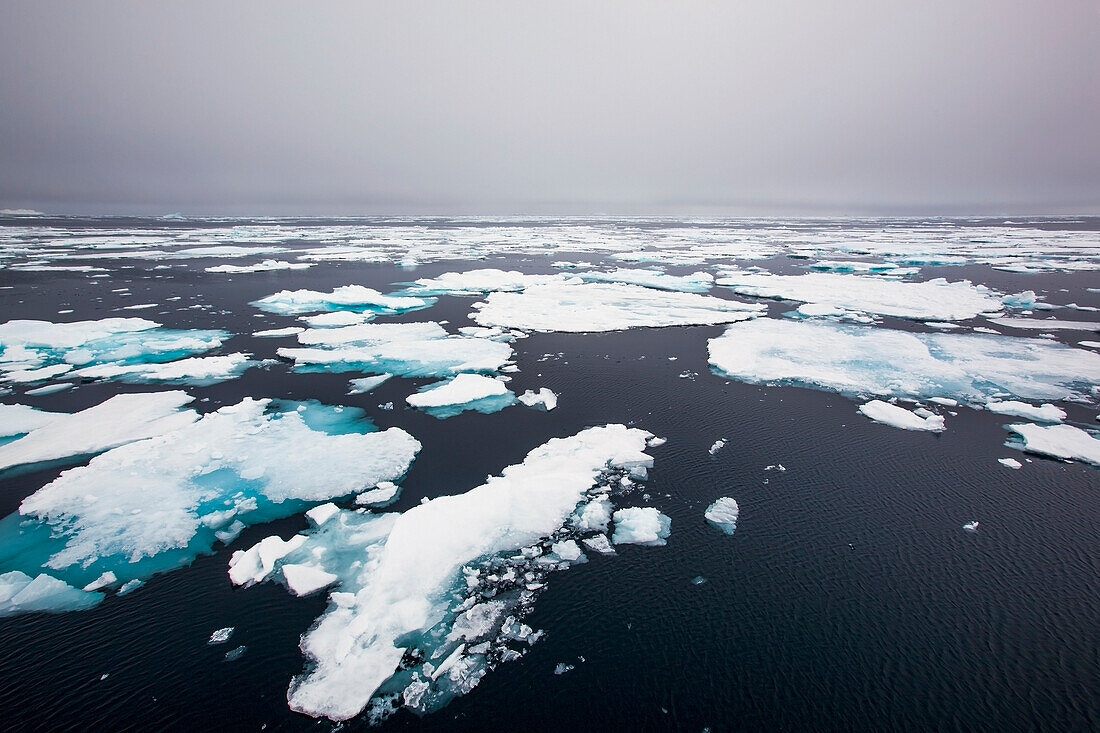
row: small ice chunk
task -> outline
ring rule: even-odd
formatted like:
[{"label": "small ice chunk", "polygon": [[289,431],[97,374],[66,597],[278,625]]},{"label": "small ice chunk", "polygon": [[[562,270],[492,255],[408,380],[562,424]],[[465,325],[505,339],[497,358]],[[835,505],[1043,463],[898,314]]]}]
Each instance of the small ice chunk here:
[{"label": "small ice chunk", "polygon": [[979,522],[975,520],[976,521],[971,521],[964,524],[963,527],[964,530],[970,532],[977,532],[979,528]]},{"label": "small ice chunk", "polygon": [[951,407],[955,407],[959,404],[957,400],[951,398],[939,397],[930,397],[928,401],[944,406]]},{"label": "small ice chunk", "polygon": [[614,555],[616,553],[605,534],[599,534],[592,537],[582,539],[583,544],[590,550],[599,554],[606,555]]},{"label": "small ice chunk", "polygon": [[945,421],[942,416],[934,415],[923,417],[901,407],[879,400],[873,400],[858,407],[858,411],[876,422],[907,430],[939,432],[945,430]]},{"label": "small ice chunk", "polygon": [[734,499],[727,497],[721,497],[708,506],[704,514],[705,519],[729,535],[734,534],[739,514],[739,506]]},{"label": "small ice chunk", "polygon": [[726,445],[727,439],[723,438],[715,441],[712,445],[708,450],[709,454],[713,456]]},{"label": "small ice chunk", "polygon": [[117,575],[112,571],[105,571],[94,580],[83,587],[83,590],[87,592],[99,590],[105,587],[115,584],[117,581]]},{"label": "small ice chunk", "polygon": [[305,516],[315,527],[319,527],[325,524],[331,518],[339,513],[341,509],[330,502],[319,505],[305,512]]},{"label": "small ice chunk", "polygon": [[224,661],[229,662],[237,661],[246,651],[248,647],[241,645],[229,651],[225,654]]},{"label": "small ice chunk", "polygon": [[542,387],[537,393],[531,390],[527,390],[522,394],[518,398],[520,402],[529,407],[533,407],[540,406],[547,411],[552,410],[557,406],[558,395],[546,387]]},{"label": "small ice chunk", "polygon": [[654,508],[650,507],[630,507],[615,511],[613,518],[615,528],[612,538],[613,544],[636,544],[654,546],[665,545],[670,532],[671,519]]},{"label": "small ice chunk", "polygon": [[582,532],[595,531],[606,532],[611,519],[612,507],[610,500],[605,497],[601,497],[591,500],[575,512],[573,524],[576,529]]},{"label": "small ice chunk", "polygon": [[361,506],[376,507],[384,506],[393,502],[397,497],[400,491],[400,486],[390,481],[382,481],[377,484],[376,488],[364,492],[356,496],[356,504]]},{"label": "small ice chunk", "polygon": [[334,311],[308,316],[302,316],[298,318],[311,328],[331,328],[361,324],[373,319],[374,314],[369,313],[365,314],[346,311]]},{"label": "small ice chunk", "polygon": [[551,551],[561,559],[568,562],[583,562],[584,556],[575,540],[570,539],[565,541],[556,542],[551,545]]},{"label": "small ice chunk", "polygon": [[302,327],[293,326],[282,328],[258,331],[253,333],[253,337],[270,338],[284,337],[296,335],[306,330]]},{"label": "small ice chunk", "polygon": [[425,408],[463,404],[490,397],[503,396],[510,393],[502,381],[478,374],[464,374],[458,375],[452,379],[423,391],[408,396],[406,400],[411,406]]},{"label": "small ice chunk", "polygon": [[350,389],[348,395],[366,393],[371,391],[392,377],[393,375],[386,373],[380,375],[353,379],[349,380]]},{"label": "small ice chunk", "polygon": [[338,576],[315,567],[303,564],[285,564],[280,567],[288,588],[297,596],[305,596],[334,584],[339,580]]},{"label": "small ice chunk", "polygon": [[574,665],[562,662],[556,665],[554,671],[554,675],[561,675],[565,673],[574,669]]},{"label": "small ice chunk", "polygon": [[143,580],[136,578],[125,583],[119,588],[118,593],[119,596],[127,595],[140,587],[144,584]]},{"label": "small ice chunk", "polygon": [[1021,469],[1023,464],[1019,461],[1013,458],[1001,458],[997,459],[999,463],[1009,468],[1014,469]]},{"label": "small ice chunk", "polygon": [[235,627],[225,627],[216,630],[212,633],[207,643],[211,645],[216,645],[228,641],[235,631]]},{"label": "small ice chunk", "polygon": [[647,446],[652,448],[661,446],[667,443],[667,438],[654,436],[647,441]]},{"label": "small ice chunk", "polygon": [[247,550],[239,550],[234,552],[229,562],[229,578],[234,585],[250,585],[263,580],[274,568],[277,561],[299,547],[306,541],[305,535],[295,535],[288,541],[274,535],[265,538]]},{"label": "small ice chunk", "polygon": [[82,591],[52,576],[42,573],[33,578],[19,570],[0,574],[0,617],[22,612],[37,611],[58,612],[88,608],[97,604],[104,596],[100,593]]}]

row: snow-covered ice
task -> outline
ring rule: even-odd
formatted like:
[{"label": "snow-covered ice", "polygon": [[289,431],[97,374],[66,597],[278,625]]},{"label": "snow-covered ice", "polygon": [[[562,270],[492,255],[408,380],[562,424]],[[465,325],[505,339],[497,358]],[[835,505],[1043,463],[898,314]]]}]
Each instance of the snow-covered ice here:
[{"label": "snow-covered ice", "polygon": [[997,414],[1008,415],[1022,417],[1042,422],[1056,423],[1065,419],[1067,415],[1065,411],[1055,405],[1048,403],[1037,406],[1019,401],[998,401],[990,400],[985,405],[986,409]]},{"label": "snow-covered ice", "polygon": [[[228,542],[247,525],[286,516],[404,474],[421,445],[398,427],[376,433],[358,410],[331,408],[313,404],[278,412],[269,400],[247,399],[236,405],[224,407],[193,422],[195,415],[173,413],[178,429],[106,451],[83,466],[67,471],[23,501],[18,512],[0,521],[0,570],[44,571],[79,588],[109,569],[123,583],[171,570],[210,550],[218,539]],[[165,393],[178,403],[190,399],[181,393]],[[40,429],[46,432],[65,422],[59,421]]]},{"label": "snow-covered ice", "polygon": [[393,314],[427,307],[433,304],[434,300],[414,297],[386,295],[374,289],[358,285],[348,285],[339,287],[328,293],[303,289],[292,291],[284,290],[253,302],[252,305],[267,312],[283,315],[295,315],[313,312],[348,310],[359,312],[368,311]]},{"label": "snow-covered ice", "polygon": [[765,307],[701,294],[677,292],[663,292],[639,286],[616,283],[579,283],[572,280],[529,287],[520,292],[493,292],[483,301],[474,304],[475,312],[470,316],[480,325],[549,332],[605,332],[640,327],[656,327],[729,323],[748,319],[761,314]]},{"label": "snow-covered ice", "polygon": [[664,545],[670,533],[671,522],[670,518],[659,512],[656,508],[648,507],[630,507],[617,510],[613,513],[614,530],[611,540],[614,544],[634,544],[654,546]]},{"label": "snow-covered ice", "polygon": [[500,380],[478,374],[462,373],[445,382],[434,385],[405,398],[409,405],[422,409],[437,417],[450,417],[466,410],[474,410],[485,413],[495,412],[515,403],[515,396]]},{"label": "snow-covered ice", "polygon": [[302,263],[295,263],[272,259],[266,259],[261,262],[250,265],[235,265],[225,264],[206,268],[206,272],[234,274],[286,270],[300,270],[312,267],[313,263],[306,262]]},{"label": "snow-covered ice", "polygon": [[1100,467],[1100,439],[1085,430],[1069,425],[1054,425],[1044,426],[1032,424],[1014,424],[1006,427],[1019,436],[1021,444],[1017,446],[1013,441],[1008,442],[1010,446],[1021,447],[1024,451],[1067,460],[1080,460]]},{"label": "snow-covered ice", "polygon": [[825,273],[809,273],[801,275],[781,275],[737,271],[724,273],[716,282],[742,295],[806,302],[859,312],[919,320],[948,321],[967,319],[986,313],[995,313],[1003,309],[999,294],[981,285],[974,285],[968,281],[949,282],[942,278],[921,282],[912,282],[849,274]]},{"label": "snow-covered ice", "polygon": [[734,534],[739,514],[739,506],[734,499],[727,497],[721,497],[707,507],[704,513],[704,518],[725,533],[730,535]]},{"label": "snow-covered ice", "polygon": [[1013,458],[1001,458],[997,459],[999,463],[1009,468],[1014,469],[1021,469],[1023,464],[1019,461]]},{"label": "snow-covered ice", "polygon": [[542,387],[536,392],[529,390],[518,396],[518,400],[525,405],[529,407],[540,407],[547,411],[553,410],[557,405],[558,399],[558,395],[546,387]]},{"label": "snow-covered ice", "polygon": [[902,407],[880,400],[873,400],[859,406],[859,412],[874,421],[894,427],[907,430],[938,432],[945,430],[945,419],[941,416],[933,414],[922,416]]}]

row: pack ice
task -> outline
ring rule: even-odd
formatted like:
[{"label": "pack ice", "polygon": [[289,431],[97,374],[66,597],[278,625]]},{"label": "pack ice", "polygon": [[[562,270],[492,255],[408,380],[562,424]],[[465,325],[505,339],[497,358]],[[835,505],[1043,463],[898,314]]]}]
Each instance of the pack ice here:
[{"label": "pack ice", "polygon": [[280,348],[277,352],[281,357],[293,360],[297,369],[322,369],[334,371],[356,370],[380,375],[387,374],[406,376],[450,376],[463,372],[494,372],[510,362],[513,352],[512,347],[506,343],[484,338],[449,334],[440,324],[433,322],[414,322],[410,323],[371,323],[332,328],[310,328],[296,335],[301,347]]},{"label": "pack ice", "polygon": [[655,327],[730,323],[755,317],[765,310],[764,306],[693,293],[657,291],[636,285],[616,283],[584,283],[574,279],[528,287],[520,292],[493,292],[482,302],[475,303],[472,318],[480,325],[550,332],[605,332],[640,327]]},{"label": "pack ice", "polygon": [[[279,406],[269,400],[246,399],[235,405],[227,406],[169,432],[112,449],[92,459],[86,466],[70,469],[23,501],[18,511],[0,521],[0,570],[36,575],[44,573],[75,588],[100,585],[118,586],[187,564],[198,554],[209,552],[216,541],[230,542],[248,525],[280,518],[404,475],[421,445],[398,427],[377,433],[359,410],[308,403]],[[40,429],[49,430],[65,421],[57,421]],[[109,582],[95,583],[109,573]]]},{"label": "pack ice", "polygon": [[[334,584],[328,610],[302,638],[301,647],[310,664],[306,672],[291,683],[288,698],[292,710],[340,721],[355,716],[373,700],[383,712],[400,704],[418,713],[433,710],[473,688],[490,668],[520,656],[539,635],[522,621],[549,572],[584,560],[577,538],[598,552],[612,552],[605,534],[612,509],[608,495],[624,474],[642,477],[653,460],[644,452],[650,433],[620,425],[606,425],[548,441],[486,483],[463,494],[437,497],[400,514],[342,510],[331,513],[305,534],[284,541],[276,536],[234,556],[230,577],[245,586],[260,579],[279,578],[297,595]],[[650,530],[650,510],[623,515],[624,532],[637,537]],[[662,532],[659,515],[654,532]]]},{"label": "pack ice", "polygon": [[867,395],[916,399],[945,398],[981,405],[991,398],[1010,395],[1029,400],[1090,400],[1090,386],[1100,372],[1100,355],[1042,339],[1017,338],[990,334],[915,333],[891,329],[824,322],[761,319],[728,327],[725,333],[709,342],[710,363],[717,373],[748,383],[793,384],[854,396]]},{"label": "pack ice", "polygon": [[1001,294],[980,285],[975,286],[968,281],[949,282],[942,278],[921,282],[909,282],[860,275],[819,272],[791,276],[751,272],[734,271],[725,273],[717,281],[718,285],[725,286],[742,295],[804,302],[851,311],[919,320],[948,321],[967,319],[986,313],[1002,311]]}]

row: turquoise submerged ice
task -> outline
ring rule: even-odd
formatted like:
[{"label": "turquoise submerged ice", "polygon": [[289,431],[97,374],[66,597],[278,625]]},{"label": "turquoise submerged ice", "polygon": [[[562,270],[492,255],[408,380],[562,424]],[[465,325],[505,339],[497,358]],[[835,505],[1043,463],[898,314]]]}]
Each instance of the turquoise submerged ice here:
[{"label": "turquoise submerged ice", "polygon": [[373,289],[358,285],[340,286],[328,293],[309,290],[281,291],[252,303],[256,307],[267,312],[284,315],[294,315],[304,313],[332,311],[371,312],[376,313],[394,314],[427,307],[434,303],[434,299],[403,296],[385,295]]},{"label": "turquoise submerged ice", "polygon": [[229,577],[244,585],[269,577],[280,578],[297,595],[333,584],[328,610],[302,638],[301,647],[311,666],[291,684],[288,699],[292,710],[341,721],[359,714],[374,697],[392,699],[417,712],[434,710],[476,686],[484,674],[499,663],[518,658],[539,634],[521,622],[548,572],[585,559],[574,538],[601,537],[607,521],[592,523],[585,510],[594,501],[601,503],[625,473],[641,477],[653,460],[644,452],[649,433],[617,424],[586,429],[570,437],[550,440],[484,484],[463,494],[437,497],[400,514],[318,510],[314,529],[285,541],[275,536],[233,556]]},{"label": "turquoise submerged ice", "polygon": [[140,318],[108,318],[103,320],[61,323],[33,320],[13,320],[0,325],[0,380],[18,382],[34,382],[71,376],[116,379],[124,381],[197,381],[206,383],[234,377],[253,363],[243,354],[209,358],[217,360],[192,359],[183,363],[174,361],[218,348],[231,334],[220,330],[166,329],[156,322]]},{"label": "turquoise submerged ice", "polygon": [[322,502],[349,495],[404,474],[421,445],[398,427],[381,432],[354,432],[369,427],[358,410],[301,403],[279,412],[269,400],[247,399],[236,405],[224,407],[172,432],[114,448],[91,460],[86,466],[71,469],[24,500],[17,512],[0,521],[0,572],[18,571],[32,577],[44,573],[75,588],[83,588],[110,572],[108,586],[115,587],[187,564],[198,554],[209,552],[217,541],[230,542],[245,526],[294,514]]},{"label": "turquoise submerged ice", "polygon": [[729,327],[723,335],[709,341],[710,363],[719,374],[750,383],[793,384],[842,393],[850,396],[867,395],[915,398],[947,397],[979,404],[994,396],[1007,394],[1030,400],[1087,400],[1100,372],[1100,355],[1047,340],[976,334],[918,333],[890,329],[819,322],[762,319]]}]

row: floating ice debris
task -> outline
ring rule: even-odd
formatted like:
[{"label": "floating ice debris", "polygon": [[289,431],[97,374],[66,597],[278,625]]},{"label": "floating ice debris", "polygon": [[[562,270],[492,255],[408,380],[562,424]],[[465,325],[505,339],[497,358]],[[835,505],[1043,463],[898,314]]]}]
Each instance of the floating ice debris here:
[{"label": "floating ice debris", "polygon": [[561,560],[574,564],[586,562],[585,557],[576,541],[572,539],[556,542],[551,544],[551,552]]},{"label": "floating ice debris", "polygon": [[715,441],[708,450],[708,453],[713,456],[727,444],[727,440],[724,438]]},{"label": "floating ice debris", "polygon": [[[1043,426],[1032,424],[1017,424],[1006,426],[1022,439],[1022,449],[1027,452],[1068,460],[1080,460],[1100,467],[1100,440],[1085,430],[1068,425]],[[1009,446],[1017,447],[1010,441]]]},{"label": "floating ice debris", "polygon": [[1077,386],[1092,381],[1100,371],[1100,354],[1037,339],[975,334],[912,333],[898,330],[819,322],[760,319],[729,327],[723,335],[709,341],[710,363],[723,376],[751,383],[794,384],[852,395],[880,395],[920,399],[935,396],[980,403],[1000,392],[1032,400],[1056,400],[1087,397]]},{"label": "floating ice debris", "polygon": [[216,630],[212,633],[207,643],[211,645],[215,645],[223,643],[229,640],[236,628],[232,627],[225,627]]},{"label": "floating ice debris", "polygon": [[903,267],[891,262],[839,261],[821,260],[807,265],[809,269],[826,272],[875,274],[893,276],[907,276],[915,274],[920,271],[918,267]]},{"label": "floating ice debris", "polygon": [[134,578],[122,584],[117,591],[118,596],[123,596],[129,594],[143,585],[144,581],[138,578]]},{"label": "floating ice debris", "polygon": [[671,519],[654,508],[648,507],[631,507],[614,511],[613,518],[615,528],[611,540],[615,544],[634,544],[654,546],[665,545],[670,532]]},{"label": "floating ice debris", "polygon": [[574,665],[562,662],[560,662],[555,666],[554,671],[554,675],[561,675],[565,673],[574,669]]},{"label": "floating ice debris", "polygon": [[282,574],[288,588],[291,592],[300,597],[308,595],[330,586],[338,582],[338,576],[309,565],[295,564],[284,564],[281,568]]},{"label": "floating ice debris", "polygon": [[767,471],[773,471],[773,470],[781,472],[786,472],[786,467],[782,464],[771,464],[766,466],[764,470]]},{"label": "floating ice debris", "polygon": [[304,348],[280,348],[277,353],[282,357],[292,359],[297,369],[325,369],[335,371],[356,370],[405,376],[448,376],[462,372],[493,372],[506,365],[513,355],[512,347],[506,343],[487,339],[466,337],[449,334],[440,324],[433,322],[373,323],[329,329],[310,329],[297,335]]},{"label": "floating ice debris", "polygon": [[386,373],[375,376],[353,379],[349,380],[349,384],[350,388],[348,394],[350,395],[366,393],[371,391],[392,377],[393,375]]},{"label": "floating ice debris", "polygon": [[[40,413],[54,417],[36,419],[43,424],[30,430],[22,437],[0,446],[0,470],[23,464],[28,464],[94,454],[128,443],[175,431],[196,421],[199,416],[194,410],[180,408],[192,401],[192,397],[181,391],[117,395],[95,406],[73,414],[55,413]],[[23,418],[13,422],[18,431],[32,425],[25,412]],[[0,417],[6,416],[6,412],[0,412]],[[17,405],[4,408],[23,407]]]},{"label": "floating ice debris", "polygon": [[1004,317],[1002,318],[988,318],[990,322],[1000,326],[1026,330],[1075,330],[1100,332],[1100,322],[1090,322],[1050,319]]},{"label": "floating ice debris", "polygon": [[1023,292],[1002,296],[1001,301],[1006,307],[1020,309],[1034,309],[1042,305],[1046,305],[1039,302],[1036,294],[1033,290],[1021,291]]},{"label": "floating ice debris", "polygon": [[649,433],[619,425],[590,428],[568,438],[551,440],[486,483],[463,494],[434,498],[397,515],[344,511],[304,537],[306,542],[274,563],[275,569],[304,564],[339,577],[327,612],[302,639],[302,649],[311,666],[292,683],[287,697],[292,710],[341,721],[359,714],[375,694],[401,693],[402,704],[418,712],[432,710],[475,687],[490,666],[522,654],[507,646],[517,641],[527,646],[541,635],[519,621],[546,573],[556,565],[540,562],[542,544],[552,537],[564,554],[572,554],[565,527],[576,506],[590,497],[609,468],[622,472],[653,463],[643,452]]},{"label": "floating ice debris", "polygon": [[237,661],[246,651],[247,647],[243,645],[229,651],[225,654],[224,661],[229,662]]},{"label": "floating ice debris", "polygon": [[929,401],[943,406],[954,407],[958,406],[958,401],[954,399],[941,397],[932,397],[928,398],[928,402]]},{"label": "floating ice debris", "polygon": [[482,375],[464,373],[456,376],[452,379],[441,384],[431,385],[426,389],[408,396],[406,400],[411,406],[422,409],[436,417],[443,418],[454,416],[465,410],[474,410],[484,413],[496,412],[515,403],[515,395],[499,380]]},{"label": "floating ice debris", "polygon": [[734,534],[739,514],[739,506],[733,498],[721,497],[708,506],[704,514],[705,519],[728,535]]},{"label": "floating ice debris", "polygon": [[609,272],[594,271],[578,273],[577,277],[587,282],[606,282],[630,284],[663,290],[702,293],[709,291],[714,283],[714,275],[701,271],[683,276],[675,276],[652,270],[620,268]]},{"label": "floating ice debris", "polygon": [[471,316],[478,324],[550,332],[600,332],[622,330],[638,327],[655,327],[728,323],[752,318],[765,310],[763,306],[692,293],[660,292],[634,285],[591,283],[565,281],[529,287],[521,292],[493,292],[484,301],[474,304],[475,311]]},{"label": "floating ice debris", "polygon": [[585,538],[581,541],[589,550],[604,555],[614,555],[616,553],[605,534],[599,534],[592,537]]},{"label": "floating ice debris", "polygon": [[803,303],[792,314],[786,314],[804,318],[837,318],[862,323],[874,323],[874,318],[865,314],[828,304],[814,303]]},{"label": "floating ice debris", "polygon": [[392,411],[394,408],[394,404],[392,401],[384,403],[378,405],[378,408],[385,411]]},{"label": "floating ice debris", "polygon": [[240,266],[226,264],[206,268],[206,272],[217,273],[227,273],[231,274],[242,273],[264,272],[282,270],[297,270],[306,269],[313,266],[313,263],[306,262],[302,263],[294,263],[272,259],[266,259],[257,264]]},{"label": "floating ice debris", "polygon": [[964,524],[962,528],[968,532],[977,532],[979,528],[979,521],[971,521]]},{"label": "floating ice debris", "polygon": [[73,383],[63,382],[27,390],[23,393],[26,395],[33,396],[38,396],[56,393],[73,387]]},{"label": "floating ice debris", "polygon": [[1005,401],[1001,402],[990,400],[985,405],[986,409],[997,414],[1017,416],[1039,421],[1053,423],[1060,422],[1066,418],[1066,412],[1055,405],[1048,403],[1037,406],[1018,401]]},{"label": "floating ice debris", "polygon": [[701,585],[707,582],[707,579],[703,576],[700,575],[693,577],[691,581],[693,585]]},{"label": "floating ice debris", "polygon": [[7,322],[0,326],[0,379],[8,381],[40,381],[68,373],[75,367],[93,368],[99,366],[116,368],[122,372],[123,367],[166,362],[216,348],[230,336],[227,332],[212,330],[174,330],[161,328],[158,323],[138,318],[109,318],[104,320],[63,323],[24,320]]},{"label": "floating ice debris", "polygon": [[378,483],[376,487],[357,495],[355,501],[357,505],[375,508],[385,506],[394,502],[400,494],[400,486],[390,481],[383,481]]},{"label": "floating ice debris", "polygon": [[557,405],[558,395],[548,388],[542,387],[537,393],[531,390],[527,390],[522,394],[518,398],[520,402],[529,407],[540,407],[547,411],[553,410]]},{"label": "floating ice debris", "polygon": [[647,445],[652,448],[661,446],[667,444],[667,438],[654,436],[647,441]]},{"label": "floating ice debris", "polygon": [[952,283],[940,278],[923,282],[908,282],[859,275],[828,273],[813,273],[789,276],[736,271],[725,273],[717,280],[717,284],[728,287],[743,295],[798,301],[833,306],[845,310],[920,320],[948,321],[965,319],[1002,310],[999,294],[981,285],[976,286],[965,280]]},{"label": "floating ice debris", "polygon": [[292,326],[290,327],[264,330],[252,333],[254,337],[269,338],[292,336],[300,333],[306,330],[302,327]]},{"label": "floating ice debris", "polygon": [[394,314],[427,307],[435,301],[431,299],[385,295],[376,290],[358,285],[348,285],[336,288],[330,293],[307,290],[282,291],[253,302],[252,305],[267,312],[285,315],[297,315],[302,313],[343,310],[361,312],[365,311]]},{"label": "floating ice debris", "polygon": [[607,531],[612,516],[612,506],[610,500],[606,497],[597,497],[579,507],[574,514],[572,524],[579,532],[588,532],[595,531],[603,533]]},{"label": "floating ice debris", "polygon": [[115,379],[126,382],[147,383],[183,383],[199,386],[205,386],[236,378],[249,368],[259,363],[245,353],[233,353],[229,355],[185,358],[165,363],[143,364],[103,364],[83,368],[72,372],[75,376],[92,379]]},{"label": "floating ice debris", "polygon": [[1019,461],[1013,458],[1001,458],[997,459],[999,463],[1009,468],[1014,469],[1021,469],[1023,464]]},{"label": "floating ice debris", "polygon": [[103,593],[83,591],[47,574],[39,574],[34,578],[20,571],[0,572],[0,617],[26,612],[39,611],[58,612],[91,608],[103,599]]},{"label": "floating ice debris", "polygon": [[1091,348],[1096,348],[1100,349],[1100,342],[1094,341],[1085,340],[1077,342],[1079,346],[1084,346]]},{"label": "floating ice debris", "polygon": [[[193,422],[194,414],[175,418],[190,423],[159,436],[117,447],[91,460],[86,466],[69,470],[23,501],[18,512],[0,521],[0,569],[48,573],[79,588],[106,571],[114,572],[118,582],[137,580],[178,567],[212,548],[222,531],[238,532],[245,526],[289,515],[404,474],[420,446],[416,440],[398,428],[372,433],[352,432],[372,427],[360,419],[361,411],[318,406],[272,413],[269,400],[245,400],[237,405],[224,407]],[[81,439],[103,440],[109,423],[85,431]],[[47,432],[65,423],[60,421],[40,429]],[[324,423],[328,433],[310,426]],[[17,446],[25,438],[0,448]]]},{"label": "floating ice debris", "polygon": [[83,591],[93,591],[112,586],[117,585],[117,577],[112,571],[106,571],[97,578],[83,587]]},{"label": "floating ice debris", "polygon": [[305,516],[313,526],[318,527],[323,525],[334,516],[339,514],[340,509],[333,503],[330,502],[316,506],[305,512]]},{"label": "floating ice debris", "polygon": [[300,320],[312,328],[333,328],[360,324],[368,322],[374,318],[374,313],[359,313],[348,311],[332,311],[313,315],[299,317]]},{"label": "floating ice debris", "polygon": [[880,400],[874,400],[859,406],[858,411],[874,421],[894,427],[907,430],[939,432],[945,430],[945,421],[943,417],[933,414],[922,416],[896,405]]}]

